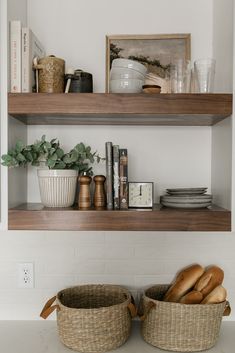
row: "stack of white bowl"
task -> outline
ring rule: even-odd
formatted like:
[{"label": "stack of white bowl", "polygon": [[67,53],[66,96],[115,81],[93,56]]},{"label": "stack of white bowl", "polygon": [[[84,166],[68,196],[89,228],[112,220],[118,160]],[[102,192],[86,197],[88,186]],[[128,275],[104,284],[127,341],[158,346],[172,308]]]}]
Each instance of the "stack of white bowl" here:
[{"label": "stack of white bowl", "polygon": [[112,67],[110,73],[110,93],[138,93],[142,92],[142,86],[144,85],[146,73],[147,73],[147,68],[142,64],[136,61],[131,60],[127,59],[114,59],[112,63]]}]

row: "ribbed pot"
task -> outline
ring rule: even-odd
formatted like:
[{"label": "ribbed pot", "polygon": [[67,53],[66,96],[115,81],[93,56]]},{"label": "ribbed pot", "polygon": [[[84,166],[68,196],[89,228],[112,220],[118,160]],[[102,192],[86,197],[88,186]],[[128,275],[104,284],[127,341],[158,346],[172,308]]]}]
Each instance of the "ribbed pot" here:
[{"label": "ribbed pot", "polygon": [[73,205],[75,198],[76,189],[78,172],[75,170],[56,170],[38,169],[38,175],[40,192],[41,200],[42,204],[47,207],[69,207]]}]

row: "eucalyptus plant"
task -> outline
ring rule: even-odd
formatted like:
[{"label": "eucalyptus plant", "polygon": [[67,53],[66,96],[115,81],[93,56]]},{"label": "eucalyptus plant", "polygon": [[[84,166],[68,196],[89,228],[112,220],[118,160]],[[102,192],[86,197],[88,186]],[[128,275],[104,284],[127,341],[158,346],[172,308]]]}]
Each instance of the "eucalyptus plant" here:
[{"label": "eucalyptus plant", "polygon": [[70,169],[77,170],[82,175],[85,171],[87,175],[93,175],[91,164],[97,161],[99,164],[101,158],[96,152],[92,152],[90,146],[86,146],[82,143],[77,144],[74,148],[67,153],[60,147],[60,143],[56,137],[50,141],[47,141],[44,134],[41,139],[30,145],[26,145],[20,140],[16,142],[15,147],[9,150],[7,154],[2,155],[2,165],[9,167],[15,167],[31,165],[34,166],[39,166],[42,164],[46,165],[50,169]]}]

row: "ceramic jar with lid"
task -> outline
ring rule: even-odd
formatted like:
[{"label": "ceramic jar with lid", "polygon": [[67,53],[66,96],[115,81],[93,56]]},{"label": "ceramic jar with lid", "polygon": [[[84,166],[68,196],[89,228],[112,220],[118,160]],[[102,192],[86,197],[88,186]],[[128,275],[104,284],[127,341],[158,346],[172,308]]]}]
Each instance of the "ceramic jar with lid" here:
[{"label": "ceramic jar with lid", "polygon": [[71,79],[71,83],[70,85],[69,92],[82,93],[92,93],[93,91],[93,83],[92,74],[89,73],[79,69],[78,69],[74,71],[74,74],[66,74],[65,77],[65,81],[68,81],[66,80]]},{"label": "ceramic jar with lid", "polygon": [[54,55],[50,55],[50,56],[45,57],[38,60],[38,64],[34,67],[38,72],[38,92],[41,93],[63,93],[64,89],[64,80],[65,66],[65,62],[63,59],[55,57]]}]

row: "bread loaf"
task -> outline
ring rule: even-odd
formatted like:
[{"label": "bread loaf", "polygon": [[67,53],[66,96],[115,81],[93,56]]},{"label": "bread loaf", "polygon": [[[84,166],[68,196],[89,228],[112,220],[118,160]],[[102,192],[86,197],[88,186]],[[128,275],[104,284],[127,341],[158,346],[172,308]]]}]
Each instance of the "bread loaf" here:
[{"label": "bread loaf", "polygon": [[169,302],[179,302],[180,298],[183,296],[192,289],[197,281],[202,275],[204,272],[204,268],[202,267],[198,264],[194,264],[186,268],[179,272],[174,282],[165,295],[163,300]]},{"label": "bread loaf", "polygon": [[196,283],[194,289],[201,292],[203,294],[203,298],[205,298],[209,293],[213,291],[213,289],[222,284],[224,277],[224,273],[222,269],[217,266],[210,266]]},{"label": "bread loaf", "polygon": [[226,300],[227,294],[225,288],[220,285],[213,289],[213,291],[206,296],[201,303],[202,304],[211,304],[220,303]]},{"label": "bread loaf", "polygon": [[181,298],[179,302],[183,304],[198,304],[203,300],[203,296],[201,292],[194,290],[192,290]]}]

